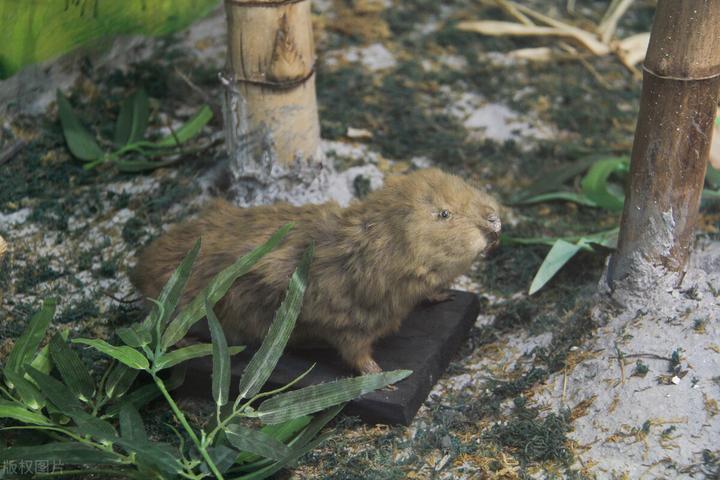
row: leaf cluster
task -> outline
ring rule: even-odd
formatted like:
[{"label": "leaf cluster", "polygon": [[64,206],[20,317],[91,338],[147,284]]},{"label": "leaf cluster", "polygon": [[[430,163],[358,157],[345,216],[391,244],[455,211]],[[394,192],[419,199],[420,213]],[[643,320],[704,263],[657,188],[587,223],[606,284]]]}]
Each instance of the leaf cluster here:
[{"label": "leaf cluster", "polygon": [[[57,101],[60,120],[64,137],[72,156],[86,163],[82,166],[88,170],[108,162],[113,164],[122,172],[139,172],[151,170],[172,164],[176,161],[172,159],[161,160],[165,156],[177,154],[186,142],[197,136],[213,116],[211,109],[206,105],[200,108],[191,119],[169,135],[155,141],[149,141],[144,138],[148,125],[150,114],[149,98],[144,90],[138,90],[122,103],[117,119],[112,142],[103,141],[103,144],[110,143],[109,149],[103,149],[98,141],[82,124],[65,96],[58,89]],[[131,156],[142,158],[127,158]]]},{"label": "leaf cluster", "polygon": [[[172,275],[144,320],[116,331],[123,344],[115,346],[101,339],[76,338],[68,342],[67,332],[55,334],[46,346],[39,348],[55,313],[55,300],[46,300],[14,347],[1,371],[5,386],[0,386],[0,418],[8,419],[12,424],[0,431],[31,431],[45,435],[40,445],[15,444],[0,451],[0,462],[56,461],[82,467],[62,473],[103,473],[111,466],[113,475],[141,479],[210,478],[263,479],[297,460],[326,438],[317,434],[351,399],[403,379],[412,372],[401,370],[345,379],[286,392],[304,375],[277,390],[261,391],[282,353],[300,313],[314,247],[306,249],[264,341],[241,376],[237,398],[230,400],[230,358],[244,347],[229,346],[213,309],[237,278],[249,271],[255,263],[279,244],[292,227],[290,223],[277,231],[270,239],[216,275],[186,307],[175,313],[201,244],[199,239]],[[215,403],[215,415],[206,430],[194,427],[169,393],[183,381],[181,362],[212,354],[212,397]],[[177,443],[156,442],[147,432],[139,409],[162,396],[184,432],[167,425],[177,435]],[[112,359],[98,381],[71,344],[88,345]],[[212,342],[174,348],[193,325],[207,317]],[[247,425],[248,419],[260,420],[265,426],[256,430]],[[135,388],[139,376],[151,381]],[[175,366],[169,378],[165,372]]]},{"label": "leaf cluster", "polygon": [[[554,201],[563,201],[575,203],[583,207],[602,209],[611,213],[619,214],[624,209],[624,184],[627,179],[630,167],[630,160],[628,156],[609,157],[600,155],[593,155],[577,160],[572,166],[549,172],[541,176],[530,186],[515,197],[511,203],[517,205],[526,205]],[[503,235],[500,242],[506,245],[546,245],[551,247],[531,282],[528,294],[532,295],[541,289],[580,251],[585,251],[603,254],[614,250],[617,245],[619,230],[619,225],[603,231],[579,235],[556,237],[514,237]],[[706,201],[720,198],[720,171],[708,166],[702,198]],[[564,185],[584,173],[579,183],[579,191],[567,189]]]}]

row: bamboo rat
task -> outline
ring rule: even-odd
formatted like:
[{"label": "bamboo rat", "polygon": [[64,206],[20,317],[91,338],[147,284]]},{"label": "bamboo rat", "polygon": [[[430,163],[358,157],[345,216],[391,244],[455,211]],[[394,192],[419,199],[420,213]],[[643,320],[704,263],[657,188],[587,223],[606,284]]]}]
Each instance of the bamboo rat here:
[{"label": "bamboo rat", "polygon": [[425,169],[404,176],[390,177],[382,188],[345,208],[333,202],[298,207],[285,204],[240,208],[222,200],[215,200],[196,218],[175,226],[148,246],[141,254],[131,277],[133,282],[146,297],[156,298],[167,280],[197,239],[202,236],[202,245],[181,301],[181,306],[202,290],[213,276],[241,256],[263,243],[280,227],[290,221],[296,225],[276,249],[264,257],[245,275],[239,278],[215,309],[230,342],[258,342],[263,338],[283,297],[290,277],[309,242],[314,241],[315,251],[301,313],[290,341],[295,346],[309,345],[321,340],[336,348],[346,363],[360,373],[376,373],[382,370],[372,357],[372,343],[398,329],[404,317],[420,302],[426,299],[437,299],[456,277],[468,270],[474,260],[497,242],[501,226],[497,202],[490,196],[473,188],[460,178],[437,169]]}]

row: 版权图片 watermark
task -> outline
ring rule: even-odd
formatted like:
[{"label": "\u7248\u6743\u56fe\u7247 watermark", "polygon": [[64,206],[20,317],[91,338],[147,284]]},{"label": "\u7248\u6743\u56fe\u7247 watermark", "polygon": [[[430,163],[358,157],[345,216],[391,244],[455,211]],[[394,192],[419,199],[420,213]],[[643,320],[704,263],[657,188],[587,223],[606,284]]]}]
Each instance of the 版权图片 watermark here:
[{"label": "\u7248\u6743\u56fe\u7247 watermark", "polygon": [[58,460],[4,460],[0,466],[0,474],[9,475],[24,475],[46,473],[53,473],[61,471],[63,466],[62,462]]}]

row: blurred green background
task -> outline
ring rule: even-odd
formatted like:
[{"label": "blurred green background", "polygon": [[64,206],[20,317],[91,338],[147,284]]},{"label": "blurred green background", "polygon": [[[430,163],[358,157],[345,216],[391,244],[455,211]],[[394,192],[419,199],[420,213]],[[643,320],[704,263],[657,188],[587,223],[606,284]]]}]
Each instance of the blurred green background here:
[{"label": "blurred green background", "polygon": [[8,78],[26,65],[50,59],[81,46],[90,44],[94,47],[108,46],[114,36],[128,34],[163,35],[182,29],[194,21],[206,15],[218,4],[220,0],[0,0],[0,79]]}]

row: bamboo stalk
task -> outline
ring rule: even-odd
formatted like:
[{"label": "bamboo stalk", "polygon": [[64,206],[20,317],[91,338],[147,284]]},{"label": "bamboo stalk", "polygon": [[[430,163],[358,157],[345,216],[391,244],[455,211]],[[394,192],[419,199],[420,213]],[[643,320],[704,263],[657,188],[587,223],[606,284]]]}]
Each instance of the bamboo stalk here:
[{"label": "bamboo stalk", "polygon": [[226,138],[230,159],[230,170],[235,181],[251,179],[263,185],[277,185],[279,177],[291,182],[301,183],[318,178],[317,170],[323,168],[323,160],[320,151],[320,132],[315,89],[315,53],[309,0],[225,0],[228,25],[228,54],[227,71],[223,79],[226,86],[225,119]]},{"label": "bamboo stalk", "polygon": [[720,93],[720,0],[659,0],[643,72],[643,84],[638,122],[632,153],[630,177],[622,219],[617,252],[611,257],[606,274],[610,286],[624,290],[655,284],[653,277],[672,277],[677,284],[681,281],[692,246],[712,134],[714,115]]}]

